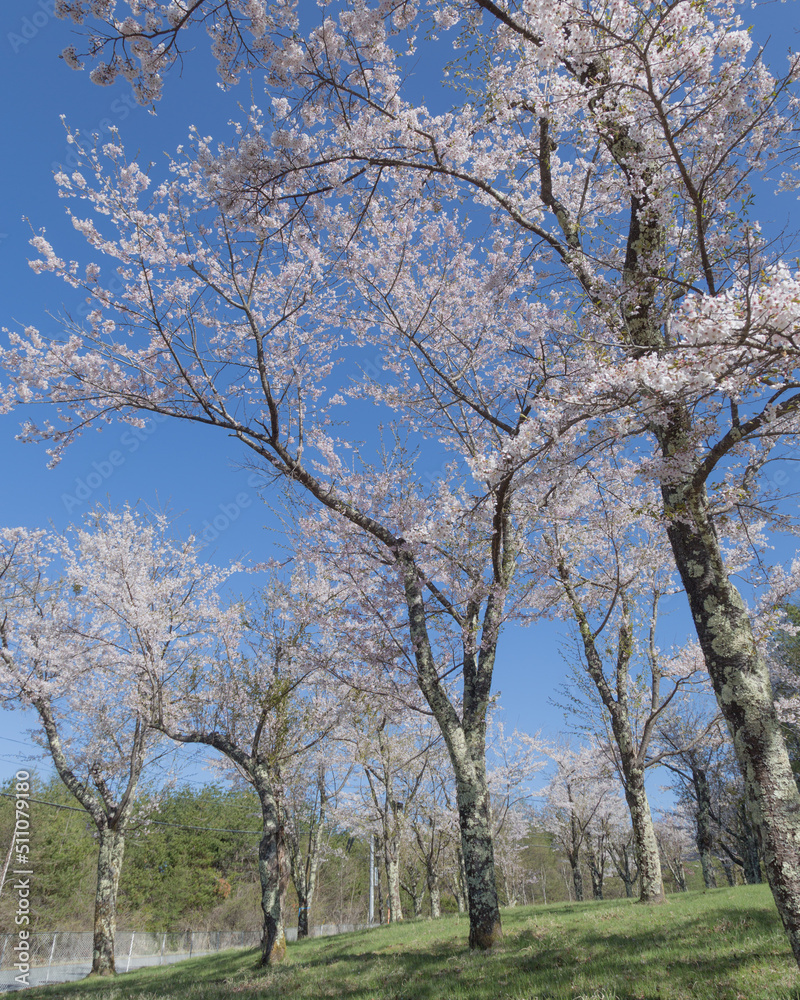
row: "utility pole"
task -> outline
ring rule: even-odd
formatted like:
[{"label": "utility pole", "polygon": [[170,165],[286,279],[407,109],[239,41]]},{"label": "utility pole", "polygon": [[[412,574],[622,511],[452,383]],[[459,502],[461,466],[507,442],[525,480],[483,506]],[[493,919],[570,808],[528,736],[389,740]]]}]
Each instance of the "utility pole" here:
[{"label": "utility pole", "polygon": [[374,834],[370,834],[369,853],[369,913],[368,920],[370,927],[374,922],[374,902],[375,872],[375,859]]}]

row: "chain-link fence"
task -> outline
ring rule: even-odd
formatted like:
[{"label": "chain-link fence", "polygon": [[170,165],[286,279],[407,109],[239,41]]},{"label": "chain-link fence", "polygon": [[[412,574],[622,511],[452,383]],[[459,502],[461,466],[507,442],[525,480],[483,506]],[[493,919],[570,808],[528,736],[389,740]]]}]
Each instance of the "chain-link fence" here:
[{"label": "chain-link fence", "polygon": [[[260,945],[261,931],[117,932],[115,946],[115,960],[117,972],[125,972],[139,967],[167,964],[196,956],[234,948],[252,948]],[[90,932],[31,933],[27,940],[28,948],[27,965],[31,968],[25,977],[29,986],[77,980],[87,976],[91,968],[93,936]],[[25,984],[17,981],[21,970],[14,965],[21,959],[15,947],[20,942],[17,934],[0,935],[0,993],[25,988]],[[328,936],[363,929],[368,925],[345,924],[325,924],[310,928],[310,937]],[[296,941],[296,928],[286,928],[287,941]]]},{"label": "chain-link fence", "polygon": [[[124,972],[138,967],[172,963],[195,956],[235,948],[257,947],[260,943],[260,931],[219,931],[145,932],[118,932],[116,937],[115,958],[117,972]],[[87,975],[92,967],[93,933],[54,932],[32,934],[27,938],[29,972],[24,978],[30,986],[81,979]],[[0,993],[25,988],[25,982],[19,982],[20,968],[15,966],[21,957],[15,949],[19,942],[18,934],[0,935]]]}]

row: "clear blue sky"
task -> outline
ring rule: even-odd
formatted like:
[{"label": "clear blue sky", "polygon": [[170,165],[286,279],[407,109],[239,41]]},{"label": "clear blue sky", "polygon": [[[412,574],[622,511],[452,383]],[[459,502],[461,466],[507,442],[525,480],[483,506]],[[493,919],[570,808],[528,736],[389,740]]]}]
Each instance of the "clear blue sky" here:
[{"label": "clear blue sky", "polygon": [[[66,220],[52,180],[54,170],[71,164],[61,116],[86,135],[118,126],[127,150],[140,149],[139,162],[156,161],[186,139],[190,124],[217,137],[238,114],[237,102],[251,102],[246,82],[227,94],[219,89],[204,37],[196,38],[197,51],[186,59],[182,75],[173,70],[155,115],[136,105],[125,82],[104,89],[91,84],[86,73],[71,72],[57,56],[71,40],[71,25],[51,17],[52,0],[9,0],[0,6],[0,66],[3,150],[0,160],[0,186],[4,194],[0,222],[0,326],[34,325],[46,333],[57,333],[57,323],[49,317],[76,303],[63,283],[51,276],[36,276],[28,267],[30,231],[45,227],[60,256],[80,255],[83,245]],[[47,470],[45,448],[15,442],[19,415],[0,416],[0,459],[3,471],[0,524],[64,528],[100,501],[116,506],[137,500],[181,514],[175,531],[202,533],[214,541],[208,550],[217,560],[249,555],[260,560],[270,553],[274,541],[269,510],[237,461],[243,457],[227,436],[183,423],[153,423],[140,435],[125,426],[111,426],[100,434],[92,432],[71,448],[56,470]],[[557,627],[546,624],[525,632],[518,630],[504,637],[494,686],[501,691],[507,727],[553,734],[563,727],[560,712],[547,703],[564,674]],[[27,761],[26,723],[19,713],[0,712],[0,781],[11,775],[19,764],[18,751]],[[773,34],[777,51],[796,41],[798,2],[794,0],[759,11],[758,39]],[[686,625],[683,615],[676,615],[661,644],[679,640]]]}]

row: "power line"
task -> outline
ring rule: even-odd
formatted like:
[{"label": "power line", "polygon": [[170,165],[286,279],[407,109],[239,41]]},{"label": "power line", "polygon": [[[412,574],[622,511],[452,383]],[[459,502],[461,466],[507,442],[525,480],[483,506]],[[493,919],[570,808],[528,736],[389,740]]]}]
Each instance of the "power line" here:
[{"label": "power line", "polygon": [[22,745],[29,746],[34,748],[41,749],[37,745],[33,744],[28,741],[22,741],[15,739],[7,737],[0,737],[0,740],[17,743]]},{"label": "power line", "polygon": [[[151,819],[146,821],[152,824],[204,832],[220,832],[244,834],[262,836],[264,831],[243,830],[233,829],[200,827],[155,820]],[[26,801],[34,802],[61,809],[66,809],[72,811],[77,811],[86,814],[87,810],[69,805],[54,803],[31,797],[26,797]],[[14,799],[19,797],[10,793],[0,792],[0,795]]]}]

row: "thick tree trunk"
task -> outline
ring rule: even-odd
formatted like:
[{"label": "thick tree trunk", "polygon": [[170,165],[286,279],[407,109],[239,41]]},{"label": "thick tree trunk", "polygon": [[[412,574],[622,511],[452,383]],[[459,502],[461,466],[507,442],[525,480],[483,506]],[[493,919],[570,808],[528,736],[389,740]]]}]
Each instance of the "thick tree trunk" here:
[{"label": "thick tree trunk", "polygon": [[253,781],[260,800],[262,815],[262,835],[259,846],[259,859],[258,863],[261,888],[261,903],[263,918],[261,964],[265,966],[281,962],[285,956],[286,944],[283,918],[285,894],[287,885],[286,865],[280,814],[266,767],[255,765],[253,769]]},{"label": "thick tree trunk", "polygon": [[377,875],[376,884],[376,900],[378,912],[378,923],[383,926],[384,922],[384,910],[383,901],[382,880],[380,877],[380,867],[376,862],[376,868],[375,870]]},{"label": "thick tree trunk", "polygon": [[591,877],[592,887],[593,899],[598,900],[603,900],[603,893],[604,871],[593,848],[587,854],[587,861]]},{"label": "thick tree trunk", "polygon": [[298,914],[297,939],[301,940],[309,937],[309,914],[310,900],[306,894],[298,894]]},{"label": "thick tree trunk", "polygon": [[570,863],[573,887],[576,901],[580,902],[584,900],[583,878],[579,860],[570,858]]},{"label": "thick tree trunk", "polygon": [[489,795],[484,769],[471,766],[463,766],[459,763],[455,768],[462,855],[470,922],[469,945],[471,950],[487,950],[497,943],[502,935],[496,884]]},{"label": "thick tree trunk", "polygon": [[641,768],[633,767],[625,770],[625,795],[632,822],[635,857],[639,875],[640,889],[639,901],[643,903],[661,903],[665,900],[659,851],[644,783],[644,774]]},{"label": "thick tree trunk", "polygon": [[124,834],[106,826],[99,829],[100,842],[98,856],[94,922],[92,966],[90,975],[107,976],[116,975],[114,954],[116,925],[116,903],[125,846]]},{"label": "thick tree trunk", "polygon": [[399,861],[394,851],[385,850],[385,866],[387,881],[387,923],[401,922],[403,918],[400,891],[400,882]]},{"label": "thick tree trunk", "polygon": [[431,918],[436,919],[440,918],[441,914],[440,891],[438,878],[435,872],[429,871],[427,877],[427,885],[429,894]]},{"label": "thick tree trunk", "polygon": [[[695,622],[697,633],[720,708],[727,723],[743,776],[750,815],[759,835],[767,877],[796,961],[800,964],[800,799],[774,704],[767,666],[757,650],[746,606],[728,576],[710,515],[705,487],[666,483],[662,488],[669,537]],[[669,441],[665,441],[665,453],[670,454]]]}]

